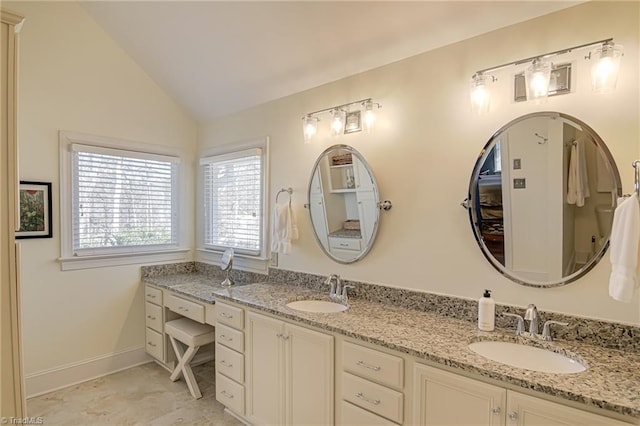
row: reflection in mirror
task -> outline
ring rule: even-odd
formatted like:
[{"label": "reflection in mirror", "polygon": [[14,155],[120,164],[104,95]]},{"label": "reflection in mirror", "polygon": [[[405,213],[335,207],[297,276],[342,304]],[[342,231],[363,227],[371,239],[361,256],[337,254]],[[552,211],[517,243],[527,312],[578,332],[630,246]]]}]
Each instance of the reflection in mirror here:
[{"label": "reflection in mirror", "polygon": [[312,171],[308,190],[309,212],[316,239],[325,253],[334,260],[340,263],[352,263],[364,257],[373,244],[377,230],[379,215],[378,203],[379,199],[377,184],[370,168],[359,152],[347,145],[334,145],[323,152],[317,160]]},{"label": "reflection in mirror", "polygon": [[573,281],[587,272],[601,259],[607,249],[616,198],[622,194],[619,173],[610,153],[602,139],[586,124],[568,115],[552,112],[528,114],[507,124],[492,137],[481,152],[472,174],[469,187],[469,213],[473,232],[486,258],[504,275],[521,284],[542,287],[562,285]]}]

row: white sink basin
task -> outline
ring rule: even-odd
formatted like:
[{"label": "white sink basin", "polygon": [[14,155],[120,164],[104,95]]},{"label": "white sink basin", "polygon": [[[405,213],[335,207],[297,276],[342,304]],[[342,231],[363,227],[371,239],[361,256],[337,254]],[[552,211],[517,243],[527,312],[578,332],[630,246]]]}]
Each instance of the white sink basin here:
[{"label": "white sink basin", "polygon": [[469,344],[469,348],[473,351],[486,358],[508,365],[519,368],[549,373],[559,373],[563,374],[578,373],[586,370],[586,367],[577,361],[560,354],[544,349],[511,342],[491,341],[480,341]]},{"label": "white sink basin", "polygon": [[299,301],[294,301],[286,304],[286,306],[293,309],[307,312],[320,313],[332,313],[341,312],[347,310],[349,307],[342,304],[329,301],[315,300],[303,300]]}]

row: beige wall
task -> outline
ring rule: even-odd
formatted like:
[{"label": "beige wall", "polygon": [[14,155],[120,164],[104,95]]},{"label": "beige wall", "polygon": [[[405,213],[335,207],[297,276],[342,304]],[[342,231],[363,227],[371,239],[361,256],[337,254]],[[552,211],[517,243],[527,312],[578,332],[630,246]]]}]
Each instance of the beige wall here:
[{"label": "beige wall", "polygon": [[197,126],[89,17],[79,5],[68,2],[16,2],[2,5],[27,17],[21,34],[19,108],[20,176],[22,180],[49,181],[53,183],[54,226],[52,239],[22,240],[23,266],[22,271],[23,327],[26,377],[46,371],[79,364],[133,349],[144,350],[144,315],[143,292],[139,285],[139,265],[61,272],[58,259],[60,255],[58,141],[58,130],[74,131],[184,149],[188,177],[181,189],[181,205],[186,206],[184,225],[187,247],[193,246],[193,176]]},{"label": "beige wall", "polygon": [[[622,304],[609,299],[607,288],[610,269],[608,256],[586,276],[570,285],[553,289],[536,289],[519,286],[504,278],[484,259],[473,237],[466,212],[458,205],[467,194],[469,177],[480,150],[495,131],[514,118],[534,111],[553,110],[569,114],[589,124],[607,143],[619,167],[625,193],[633,190],[633,170],[629,164],[639,156],[639,81],[638,53],[640,4],[633,2],[591,2],[430,52],[204,124],[199,129],[200,148],[269,135],[271,148],[270,205],[278,188],[291,186],[299,220],[300,240],[295,243],[293,253],[279,258],[280,268],[322,274],[339,273],[344,278],[477,299],[485,288],[491,288],[498,302],[525,306],[532,302],[542,309],[640,325],[640,302]],[[352,265],[340,265],[324,256],[314,240],[307,210],[303,209],[311,168],[320,152],[334,143],[347,143],[361,152],[373,168],[380,187],[381,198],[393,200],[394,209],[382,215],[379,233],[374,247],[364,260]],[[564,57],[577,62],[575,93],[549,99],[548,104],[512,103],[509,96],[513,67],[496,73],[500,81],[493,87],[500,93],[491,115],[480,117],[471,115],[468,98],[468,80],[475,71],[525,57],[610,37],[625,46],[625,54],[617,91],[609,96],[591,93],[588,73],[590,63],[584,60],[584,50]],[[367,97],[372,97],[383,104],[378,125],[371,135],[359,133],[332,139],[326,130],[310,145],[303,144],[300,119],[304,113]]]}]

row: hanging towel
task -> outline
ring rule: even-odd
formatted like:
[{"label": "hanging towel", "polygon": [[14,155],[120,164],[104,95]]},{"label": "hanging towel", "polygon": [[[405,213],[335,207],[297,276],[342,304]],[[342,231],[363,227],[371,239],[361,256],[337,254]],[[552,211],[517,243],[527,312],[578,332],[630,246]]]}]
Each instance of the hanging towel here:
[{"label": "hanging towel", "polygon": [[587,172],[585,151],[582,137],[574,142],[571,149],[567,185],[567,204],[574,204],[579,207],[584,206],[584,200],[590,196]]},{"label": "hanging towel", "polygon": [[276,204],[274,210],[274,219],[272,231],[271,247],[271,251],[276,253],[287,254],[291,253],[291,241],[296,240],[299,238],[297,223],[294,211],[291,207],[290,203],[285,204]]},{"label": "hanging towel", "polygon": [[640,208],[637,193],[632,196],[618,199],[618,206],[614,211],[614,215],[610,241],[611,252],[610,257],[612,268],[609,283],[609,295],[617,301],[626,302],[631,302],[635,291],[638,286],[637,272],[638,250],[638,245],[640,238]]}]

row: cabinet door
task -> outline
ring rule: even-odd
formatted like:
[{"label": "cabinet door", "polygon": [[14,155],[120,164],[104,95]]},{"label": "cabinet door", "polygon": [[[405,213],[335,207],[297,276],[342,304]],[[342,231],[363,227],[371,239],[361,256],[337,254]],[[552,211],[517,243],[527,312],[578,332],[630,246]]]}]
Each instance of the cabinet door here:
[{"label": "cabinet door", "polygon": [[503,407],[506,407],[506,390],[471,379],[422,365],[416,364],[414,368],[414,424],[434,426],[459,425],[471,426],[478,425],[505,426],[505,417]]},{"label": "cabinet door", "polygon": [[246,415],[255,425],[275,425],[284,423],[283,403],[284,401],[283,360],[283,328],[284,322],[251,312],[247,312],[246,319],[246,400],[247,404]]},{"label": "cabinet door", "polygon": [[379,214],[379,210],[376,203],[374,191],[364,191],[358,190],[356,193],[362,239],[365,246],[370,244]]},{"label": "cabinet door", "polygon": [[334,340],[333,336],[328,335],[291,324],[285,324],[285,378],[287,385],[286,394],[287,398],[286,413],[286,425],[334,425],[334,408],[333,410],[334,368],[333,356],[334,350]]},{"label": "cabinet door", "polygon": [[507,401],[507,426],[582,426],[586,425],[593,426],[623,426],[628,424],[609,418],[583,411],[545,400],[511,391],[509,391]]}]

